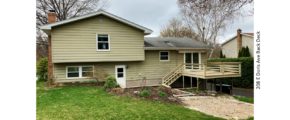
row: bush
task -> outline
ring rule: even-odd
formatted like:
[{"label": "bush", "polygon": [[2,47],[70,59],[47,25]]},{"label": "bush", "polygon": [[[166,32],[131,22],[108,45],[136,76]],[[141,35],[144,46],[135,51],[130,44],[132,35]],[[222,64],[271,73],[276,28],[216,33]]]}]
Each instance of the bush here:
[{"label": "bush", "polygon": [[161,91],[158,92],[159,96],[160,97],[164,97],[168,95],[164,92],[162,91]]},{"label": "bush", "polygon": [[233,80],[233,82],[234,87],[247,88],[253,88],[254,86],[254,59],[250,57],[243,57],[239,58],[223,58],[213,59],[209,59],[208,62],[241,62],[241,65],[242,73],[241,77],[231,78],[219,78],[221,81],[222,79],[225,84],[231,84],[232,82],[231,80]]},{"label": "bush", "polygon": [[226,58],[226,57],[223,53],[221,49],[220,51],[220,58]]},{"label": "bush", "polygon": [[240,51],[239,49],[238,57],[240,58],[241,57],[251,57],[250,54],[250,52],[248,46],[246,47],[242,47]]},{"label": "bush", "polygon": [[48,77],[48,60],[45,56],[45,58],[41,58],[37,63],[37,73],[36,71],[37,77],[38,79],[36,80],[41,81],[47,81]]},{"label": "bush", "polygon": [[150,90],[146,89],[143,89],[140,93],[139,95],[142,97],[147,97],[151,95]]},{"label": "bush", "polygon": [[105,83],[103,87],[105,90],[110,89],[117,87],[118,87],[118,85],[115,78],[111,76],[109,76],[108,78],[107,76]]}]

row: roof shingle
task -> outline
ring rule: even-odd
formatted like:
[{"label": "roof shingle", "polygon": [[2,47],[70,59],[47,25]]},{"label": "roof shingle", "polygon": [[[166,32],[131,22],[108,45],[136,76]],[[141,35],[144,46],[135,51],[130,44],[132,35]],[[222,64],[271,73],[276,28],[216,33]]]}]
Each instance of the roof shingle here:
[{"label": "roof shingle", "polygon": [[194,40],[196,39],[184,38],[167,37],[162,38],[160,37],[145,37],[145,47],[149,47],[162,48],[209,48],[209,46],[200,41]]}]

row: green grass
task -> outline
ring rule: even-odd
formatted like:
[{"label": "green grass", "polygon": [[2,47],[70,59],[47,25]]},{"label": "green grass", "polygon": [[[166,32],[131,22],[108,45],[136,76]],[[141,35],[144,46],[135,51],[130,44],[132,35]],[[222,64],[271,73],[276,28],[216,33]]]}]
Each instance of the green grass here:
[{"label": "green grass", "polygon": [[234,96],[234,98],[240,101],[247,102],[248,103],[252,103],[253,105],[254,101],[254,98],[248,97],[238,96]]},{"label": "green grass", "polygon": [[251,117],[246,120],[254,120],[254,117]]},{"label": "green grass", "polygon": [[105,120],[109,119],[128,120],[132,119],[139,120],[155,119],[162,120],[176,119],[181,120],[189,119],[194,120],[219,120],[222,118],[218,118],[185,108],[180,105],[158,102],[160,101],[152,101],[122,96],[111,95],[102,90],[103,89],[99,87],[87,86],[74,86],[54,88],[48,89],[44,89],[44,84],[40,82],[41,83],[37,83],[37,119],[40,120],[93,120],[98,119]]}]

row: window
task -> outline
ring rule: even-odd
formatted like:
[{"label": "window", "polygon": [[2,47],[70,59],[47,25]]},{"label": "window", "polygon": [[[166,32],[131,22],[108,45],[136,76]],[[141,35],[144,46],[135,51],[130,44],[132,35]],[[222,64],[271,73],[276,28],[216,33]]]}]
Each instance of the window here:
[{"label": "window", "polygon": [[93,77],[93,67],[91,66],[86,66],[84,67],[83,65],[82,70],[82,77]]},{"label": "window", "polygon": [[117,78],[123,78],[124,76],[124,69],[122,68],[117,68]]},{"label": "window", "polygon": [[167,51],[161,51],[160,54],[160,61],[169,61],[169,52]]},{"label": "window", "polygon": [[68,66],[67,69],[67,78],[82,78],[89,77],[93,77],[93,66]]},{"label": "window", "polygon": [[97,50],[100,51],[109,51],[110,49],[109,41],[109,37],[108,34],[97,34]]},{"label": "window", "polygon": [[67,77],[79,77],[79,67],[67,67]]}]

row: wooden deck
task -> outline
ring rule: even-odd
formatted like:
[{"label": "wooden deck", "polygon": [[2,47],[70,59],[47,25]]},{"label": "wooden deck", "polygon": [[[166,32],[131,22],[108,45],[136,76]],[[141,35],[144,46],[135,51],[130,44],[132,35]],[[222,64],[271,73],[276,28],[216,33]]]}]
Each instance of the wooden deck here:
[{"label": "wooden deck", "polygon": [[181,76],[196,77],[196,78],[209,79],[217,78],[234,77],[241,77],[241,63],[239,62],[210,62],[206,64],[182,64],[178,66],[170,72],[165,75],[162,79],[162,84],[168,86]]},{"label": "wooden deck", "polygon": [[219,78],[230,77],[241,77],[241,66],[239,62],[213,62],[211,63],[205,64],[201,64],[185,65],[185,69],[183,70],[182,75],[190,77],[193,77],[205,79]]}]

